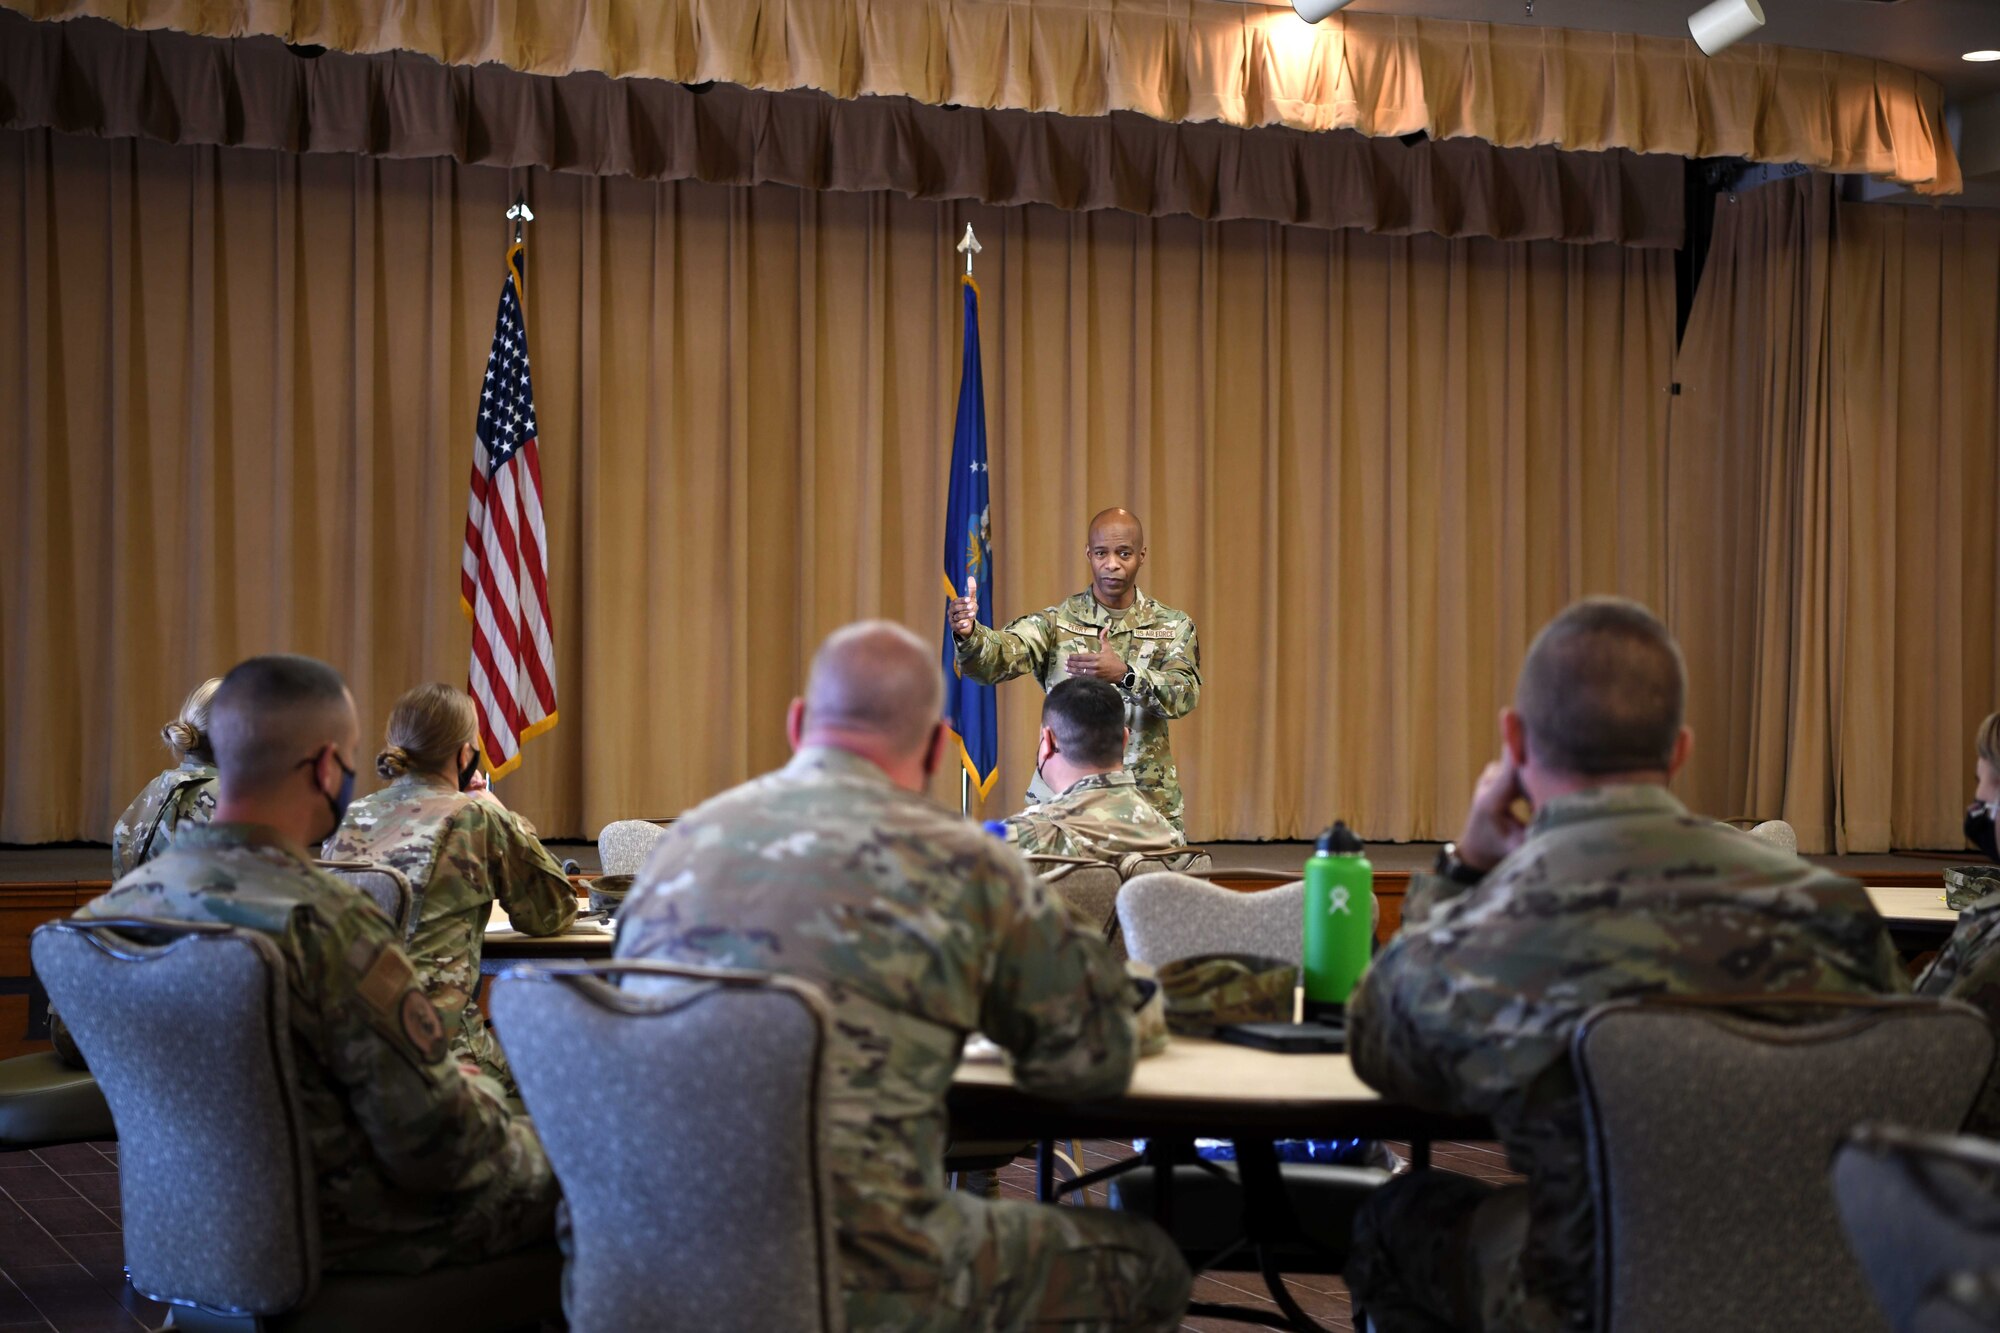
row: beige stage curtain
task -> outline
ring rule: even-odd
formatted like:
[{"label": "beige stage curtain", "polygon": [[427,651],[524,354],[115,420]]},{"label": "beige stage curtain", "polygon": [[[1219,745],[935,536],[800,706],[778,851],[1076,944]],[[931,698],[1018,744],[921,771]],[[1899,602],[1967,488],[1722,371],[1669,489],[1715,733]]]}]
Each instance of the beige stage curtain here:
[{"label": "beige stage curtain", "polygon": [[1671,566],[1668,618],[1680,631],[1690,675],[1689,712],[1697,746],[1684,786],[1692,805],[1721,817],[1785,818],[1810,850],[1828,848],[1834,799],[1833,644],[1839,636],[1828,578],[1833,562],[1831,447],[1827,402],[1830,349],[1825,293],[1831,261],[1831,179],[1817,177],[1725,199],[1680,353],[1668,489]]},{"label": "beige stage curtain", "polygon": [[1476,139],[1405,142],[1344,131],[1319,133],[1158,122],[1127,113],[1087,119],[923,104],[904,97],[840,100],[814,91],[761,92],[721,83],[698,90],[657,79],[527,75],[498,66],[449,66],[402,54],[300,56],[273,38],[216,39],[132,30],[92,19],[40,24],[0,10],[0,129],[46,129],[177,143],[410,158],[450,157],[463,163],[742,185],[773,183],[840,192],[888,190],[922,198],[1264,221],[1314,227],[1680,247],[1684,234],[1683,161],[1659,155],[1500,148]]},{"label": "beige stage curtain", "polygon": [[267,35],[354,52],[411,51],[451,64],[494,62],[535,74],[598,73],[691,82],[718,80],[761,89],[815,88],[842,98],[892,94],[938,105],[1045,111],[1090,118],[1125,109],[1157,119],[1398,135],[1425,129],[1435,138],[1476,137],[1507,147],[1547,145],[1803,163],[1837,172],[1877,174],[1941,194],[1962,188],[1936,82],[1904,68],[1862,57],[1753,44],[1705,58],[1689,40],[1347,13],[1307,26],[1288,10],[1226,0],[578,0],[528,5],[481,0],[460,4],[386,5],[377,0],[267,0],[254,6],[186,0],[3,0],[7,7],[41,20],[95,15],[128,25],[224,37]]},{"label": "beige stage curtain", "polygon": [[1843,840],[1856,848],[1963,846],[1961,820],[1972,793],[1972,732],[2000,703],[2000,522],[2000,412],[2000,216],[1985,210],[1849,205],[1839,209],[1832,306],[1836,312],[1834,430],[1850,477],[1845,635],[1838,645],[1846,676],[1841,724],[1840,817]]},{"label": "beige stage curtain", "polygon": [[[8,514],[0,554],[0,840],[97,837],[162,759],[152,736],[191,682],[245,654],[282,648],[320,654],[350,673],[372,743],[393,695],[420,679],[462,680],[468,634],[454,602],[473,408],[498,291],[506,202],[524,185],[534,203],[528,307],[543,444],[562,717],[502,792],[553,834],[591,833],[611,817],[670,814],[783,758],[782,711],[821,635],[859,615],[887,615],[941,633],[937,575],[959,337],[954,242],[968,220],[979,228],[1000,613],[1041,607],[1083,585],[1082,526],[1096,508],[1124,502],[1149,522],[1148,591],[1198,617],[1207,683],[1200,709],[1177,727],[1195,837],[1296,836],[1342,815],[1380,839],[1454,832],[1526,639],[1549,613],[1586,590],[1665,596],[1664,435],[1674,322],[1671,255],[1659,249],[1456,240],[804,192],[91,139],[36,131],[0,135],[0,427],[8,441]],[[992,813],[1014,806],[1028,779],[1038,691],[1021,681],[1000,691],[1004,764]]]},{"label": "beige stage curtain", "polygon": [[1775,184],[1719,202],[1714,246],[1679,357],[1681,391],[1671,418],[1669,611],[1690,658],[1697,751],[1688,790],[1708,810],[1792,821],[1808,851],[1961,846],[1960,821],[1970,793],[1971,731],[2000,701],[2000,591],[1996,591],[1996,381],[2000,379],[2000,219],[1981,211],[1836,204],[1831,183],[1819,177]]}]

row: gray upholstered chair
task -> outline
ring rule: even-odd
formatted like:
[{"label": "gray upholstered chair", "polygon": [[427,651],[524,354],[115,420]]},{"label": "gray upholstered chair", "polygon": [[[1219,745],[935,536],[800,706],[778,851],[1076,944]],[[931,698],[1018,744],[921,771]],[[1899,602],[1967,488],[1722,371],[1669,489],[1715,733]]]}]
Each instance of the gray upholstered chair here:
[{"label": "gray upholstered chair", "polygon": [[1183,874],[1160,873],[1135,876],[1118,891],[1115,908],[1132,958],[1154,965],[1210,953],[1237,952],[1299,962],[1302,950],[1303,885],[1297,882],[1251,893],[1229,890]]},{"label": "gray upholstered chair", "polygon": [[1781,819],[1761,821],[1747,830],[1749,835],[1788,851],[1796,853],[1798,849],[1797,833],[1791,824]]},{"label": "gray upholstered chair", "polygon": [[601,874],[606,875],[636,875],[642,868],[654,845],[666,831],[665,824],[644,820],[618,820],[605,825],[598,837]]},{"label": "gray upholstered chair", "polygon": [[782,1333],[840,1329],[843,1324],[824,1125],[826,1003],[812,987],[790,979],[635,962],[508,972],[495,983],[490,1010],[567,1200],[572,1229],[565,1305],[574,1333],[652,1330],[735,1330]]},{"label": "gray upholstered chair", "polygon": [[389,919],[400,937],[407,938],[414,910],[413,888],[402,872],[388,865],[363,861],[335,861],[319,860],[315,864],[359,890],[379,907]]},{"label": "gray upholstered chair", "polygon": [[1953,1130],[1963,1121],[1994,1063],[1994,1034],[1980,1013],[1963,1004],[1910,997],[1759,999],[1755,1011],[1690,1000],[1621,1001],[1592,1009],[1575,1030],[1571,1053],[1580,1086],[1596,1226],[1596,1320],[1599,1333],[1745,1328],[1767,1333],[1835,1333],[1883,1329],[1883,1320],[1843,1239],[1826,1168],[1835,1148],[1856,1124],[1884,1120],[1930,1130]]},{"label": "gray upholstered chair", "polygon": [[1849,1246],[1858,1259],[1881,1309],[1896,1333],[1917,1333],[1954,1325],[1961,1312],[1952,1288],[1957,1273],[2000,1272],[2000,1143],[1969,1137],[1921,1133],[1890,1126],[1867,1126],[1854,1131],[1836,1152],[1831,1171],[1833,1192]]},{"label": "gray upholstered chair", "polygon": [[554,1246],[419,1276],[322,1273],[314,1164],[297,1102],[285,964],[275,945],[263,935],[214,924],[123,919],[51,922],[35,931],[31,946],[35,965],[97,1076],[119,1128],[122,1217],[127,1271],[135,1289],[176,1307],[174,1325],[182,1329],[334,1330],[403,1327],[503,1330],[559,1313],[560,1257]]}]

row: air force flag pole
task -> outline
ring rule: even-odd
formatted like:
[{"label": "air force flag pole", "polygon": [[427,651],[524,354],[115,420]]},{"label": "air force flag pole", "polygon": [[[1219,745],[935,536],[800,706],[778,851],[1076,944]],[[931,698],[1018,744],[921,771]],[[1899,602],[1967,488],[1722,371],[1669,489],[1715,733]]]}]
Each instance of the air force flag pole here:
[{"label": "air force flag pole", "polygon": [[960,677],[949,614],[948,600],[977,593],[979,623],[990,628],[991,593],[993,588],[988,464],[979,337],[979,292],[972,275],[973,256],[982,248],[969,225],[957,249],[966,254],[966,272],[961,281],[963,305],[963,354],[949,480],[943,556],[944,593],[947,599],[942,658],[946,682],[946,719],[956,738],[962,768],[961,807],[968,810],[973,790],[982,802],[990,795],[997,773],[998,736],[994,686]]}]

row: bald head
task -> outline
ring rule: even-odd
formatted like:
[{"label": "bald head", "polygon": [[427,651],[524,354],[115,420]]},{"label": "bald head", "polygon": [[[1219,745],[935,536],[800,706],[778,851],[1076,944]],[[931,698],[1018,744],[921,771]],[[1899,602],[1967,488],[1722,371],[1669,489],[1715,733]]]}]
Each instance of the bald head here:
[{"label": "bald head", "polygon": [[934,649],[903,626],[883,620],[858,622],[836,631],[822,644],[812,664],[804,701],[803,731],[808,740],[830,733],[876,741],[886,753],[902,759],[922,753],[942,715],[944,692],[942,670]]},{"label": "bald head", "polygon": [[1102,510],[1092,518],[1087,535],[1089,545],[1096,546],[1100,537],[1112,537],[1114,529],[1123,530],[1128,528],[1131,542],[1140,549],[1144,549],[1144,532],[1142,524],[1136,515],[1121,506]]},{"label": "bald head", "polygon": [[248,794],[279,784],[304,761],[332,746],[351,751],[359,737],[353,702],[338,671],[315,659],[293,655],[270,655],[248,659],[230,670],[216,691],[211,709],[211,740],[225,793]]}]

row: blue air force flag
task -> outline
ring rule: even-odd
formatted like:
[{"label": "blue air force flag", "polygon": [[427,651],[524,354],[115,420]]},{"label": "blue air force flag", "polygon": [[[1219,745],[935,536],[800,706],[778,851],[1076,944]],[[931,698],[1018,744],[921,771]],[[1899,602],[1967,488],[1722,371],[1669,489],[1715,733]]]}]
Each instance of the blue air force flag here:
[{"label": "blue air force flag", "polygon": [[[943,581],[947,599],[962,596],[972,580],[977,580],[979,623],[990,627],[993,586],[987,448],[979,338],[978,289],[971,276],[963,276],[963,354],[953,442],[943,554]],[[946,678],[946,719],[956,735],[961,761],[982,801],[989,795],[997,774],[998,742],[994,687],[958,675],[955,648],[947,607],[942,662]]]}]

